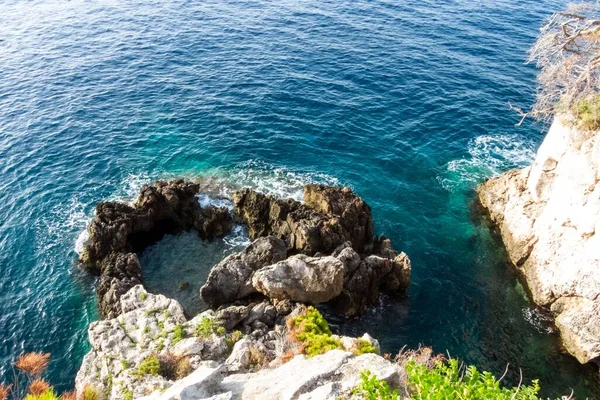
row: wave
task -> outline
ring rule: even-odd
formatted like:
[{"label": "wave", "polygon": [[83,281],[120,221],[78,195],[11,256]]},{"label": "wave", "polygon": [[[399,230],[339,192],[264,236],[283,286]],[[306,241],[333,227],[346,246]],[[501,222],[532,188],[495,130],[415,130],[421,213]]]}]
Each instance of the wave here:
[{"label": "wave", "polygon": [[484,135],[471,139],[468,144],[467,149],[470,156],[450,161],[443,172],[437,178],[440,184],[449,191],[453,191],[471,188],[485,179],[499,174],[513,168],[522,168],[530,164],[535,159],[536,145],[533,141],[527,140],[518,134],[504,134],[500,135]]}]

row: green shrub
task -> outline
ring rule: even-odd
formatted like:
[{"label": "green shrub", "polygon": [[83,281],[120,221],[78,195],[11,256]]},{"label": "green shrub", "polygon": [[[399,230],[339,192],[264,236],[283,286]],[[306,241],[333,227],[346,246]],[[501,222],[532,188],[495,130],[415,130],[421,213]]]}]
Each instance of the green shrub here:
[{"label": "green shrub", "polygon": [[143,292],[145,293],[141,293],[139,298],[142,302],[146,300],[147,298],[147,293]]},{"label": "green shrub", "polygon": [[124,400],[133,400],[133,392],[129,389],[125,387],[124,387],[122,391],[123,397]]},{"label": "green shrub", "polygon": [[159,375],[161,371],[161,367],[159,359],[156,355],[150,355],[143,360],[138,367],[135,373],[139,378],[145,375],[151,375],[155,376]]},{"label": "green shrub", "polygon": [[196,332],[197,336],[201,338],[208,339],[216,329],[215,320],[211,318],[204,317],[197,326],[196,328]]},{"label": "green shrub", "polygon": [[186,334],[185,330],[181,324],[179,324],[175,326],[173,333],[173,344],[176,344],[185,338]]},{"label": "green shrub", "polygon": [[364,339],[358,339],[356,346],[357,347],[354,349],[354,353],[356,356],[368,353],[373,353],[377,354],[377,349],[368,341]]},{"label": "green shrub", "polygon": [[479,372],[475,366],[469,366],[462,372],[458,360],[451,359],[446,362],[438,362],[433,369],[429,369],[424,365],[411,361],[406,366],[411,399],[418,400],[449,399],[466,400],[490,399],[501,400],[538,400],[537,393],[539,389],[538,381],[534,380],[530,386],[521,386],[517,388],[505,388],[500,386],[500,382],[489,372]]},{"label": "green shrub", "polygon": [[225,327],[221,326],[218,326],[215,331],[218,336],[224,336],[226,334],[226,330]]},{"label": "green shrub", "polygon": [[83,400],[98,400],[102,397],[100,395],[100,391],[96,388],[92,386],[86,385],[83,390],[83,397],[82,395]]},{"label": "green shrub", "polygon": [[302,350],[309,358],[326,352],[330,350],[344,348],[340,340],[331,336],[331,331],[327,322],[318,310],[311,306],[304,313],[288,320],[288,328],[292,337],[301,344]]},{"label": "green shrub", "polygon": [[125,370],[129,369],[129,365],[126,359],[121,359],[121,365],[123,370]]},{"label": "green shrub", "polygon": [[577,122],[578,127],[589,130],[596,130],[600,129],[600,96],[596,96],[580,100],[573,104],[572,110]]},{"label": "green shrub", "polygon": [[52,388],[51,388],[40,394],[35,395],[31,394],[28,394],[25,398],[25,400],[57,400],[61,399],[57,396]]},{"label": "green shrub", "polygon": [[[352,394],[366,400],[401,400],[397,390],[393,392],[387,383],[387,382],[377,379],[377,377],[369,371],[363,371],[361,374],[361,384],[352,390]],[[443,397],[439,397],[439,399],[446,399]],[[438,397],[434,398],[438,400]]]}]

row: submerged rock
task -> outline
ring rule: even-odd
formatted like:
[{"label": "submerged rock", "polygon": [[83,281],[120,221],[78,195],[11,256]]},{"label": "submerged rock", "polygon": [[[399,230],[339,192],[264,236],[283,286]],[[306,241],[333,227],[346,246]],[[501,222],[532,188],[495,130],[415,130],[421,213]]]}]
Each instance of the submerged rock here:
[{"label": "submerged rock", "polygon": [[572,127],[563,117],[557,116],[539,150],[532,166],[521,170],[513,170],[488,180],[477,188],[478,197],[483,209],[498,228],[510,259],[526,279],[534,301],[552,311],[566,349],[582,363],[600,359],[600,187],[600,135],[596,132],[585,132]]},{"label": "submerged rock", "polygon": [[217,306],[237,300],[256,292],[256,290],[252,285],[252,277],[255,271],[263,267],[285,259],[287,250],[285,243],[281,240],[273,236],[267,236],[256,240],[242,251],[229,256],[212,268],[206,282],[200,289],[200,296],[204,301],[213,306]]}]

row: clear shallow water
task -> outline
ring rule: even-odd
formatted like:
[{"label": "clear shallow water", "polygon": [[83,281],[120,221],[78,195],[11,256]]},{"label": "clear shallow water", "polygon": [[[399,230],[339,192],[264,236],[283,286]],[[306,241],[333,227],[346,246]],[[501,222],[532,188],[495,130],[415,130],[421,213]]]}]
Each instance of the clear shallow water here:
[{"label": "clear shallow water", "polygon": [[[378,233],[384,233],[411,256],[414,268],[410,300],[399,303],[388,299],[362,319],[338,325],[343,331],[368,331],[379,338],[387,352],[423,343],[501,374],[510,362],[509,380],[516,384],[520,367],[526,379],[539,377],[547,395],[568,394],[573,387],[579,397],[599,397],[595,374],[558,352],[556,339],[530,305],[498,246],[469,213],[473,187],[485,177],[529,162],[542,137],[540,126],[513,127],[519,118],[507,109],[508,102],[526,106],[533,96],[535,69],[522,63],[542,20],[565,3],[558,1],[355,1],[351,2],[235,1],[10,1],[0,3],[0,358],[2,376],[10,376],[9,361],[23,350],[52,351],[51,378],[62,389],[70,386],[87,347],[86,325],[98,317],[91,278],[76,270],[74,246],[97,201],[109,198],[132,198],[140,184],[156,178],[206,175],[296,197],[303,182],[317,181],[350,185],[372,206]],[[150,272],[165,260],[164,242],[145,254],[144,267]],[[194,256],[205,254],[186,237],[168,239]],[[206,249],[211,256],[227,247]]]}]

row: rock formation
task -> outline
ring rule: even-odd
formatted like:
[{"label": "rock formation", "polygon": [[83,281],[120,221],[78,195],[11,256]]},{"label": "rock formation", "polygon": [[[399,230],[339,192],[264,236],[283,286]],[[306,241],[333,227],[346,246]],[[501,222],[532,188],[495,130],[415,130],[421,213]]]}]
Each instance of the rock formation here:
[{"label": "rock formation", "polygon": [[[284,200],[248,189],[235,193],[233,197],[236,215],[248,225],[250,235],[257,240],[243,251],[227,258],[213,268],[206,283],[200,290],[201,297],[214,307],[240,300],[253,293],[259,292],[273,300],[289,300],[315,304],[329,301],[340,314],[350,317],[363,313],[369,305],[377,304],[380,292],[403,295],[410,283],[411,264],[405,253],[398,254],[393,248],[389,239],[374,237],[370,207],[349,189],[310,184],[304,187],[305,204],[290,199]],[[285,259],[285,246],[290,257]]]},{"label": "rock formation", "polygon": [[80,256],[80,263],[84,268],[101,276],[98,291],[100,307],[103,317],[108,318],[119,314],[119,297],[134,285],[141,283],[142,276],[136,254],[165,235],[189,230],[195,228],[204,240],[225,235],[232,227],[232,217],[226,208],[209,207],[201,208],[197,198],[199,185],[181,180],[176,180],[170,182],[158,181],[151,185],[143,185],[137,200],[133,206],[117,202],[102,202],[96,206],[96,215],[88,227],[89,238]]},{"label": "rock formation", "polygon": [[588,132],[575,129],[565,116],[556,118],[539,150],[532,166],[521,170],[509,171],[480,185],[477,190],[480,203],[498,228],[511,260],[526,279],[534,301],[539,305],[551,310],[566,349],[582,363],[600,360],[600,184],[600,135],[596,132]]},{"label": "rock formation", "polygon": [[267,265],[273,264],[286,258],[287,248],[283,241],[273,236],[266,236],[258,239],[241,252],[229,256],[212,268],[205,284],[201,289],[201,296],[206,303],[217,306],[235,301],[256,292],[256,290],[252,285],[252,277],[254,272]]},{"label": "rock formation", "polygon": [[285,241],[291,251],[311,255],[318,253],[330,254],[334,249],[346,241],[350,241],[357,252],[361,253],[370,251],[373,240],[373,227],[370,207],[348,188],[336,188],[319,185],[306,185],[304,189],[305,204],[289,199],[281,199],[248,189],[234,193],[233,198],[236,214],[248,225],[250,237],[254,239],[264,236],[272,235]]},{"label": "rock formation", "polygon": [[[297,399],[332,398],[346,394],[360,382],[360,374],[366,369],[395,388],[401,388],[402,367],[372,353],[359,355],[356,351],[359,340],[378,349],[380,344],[367,334],[360,339],[335,335],[344,348],[309,358],[301,354],[294,356],[288,361],[286,355],[291,346],[285,325],[268,301],[257,303],[242,310],[216,311],[209,310],[187,321],[178,302],[161,295],[153,295],[146,292],[141,285],[136,285],[120,298],[122,314],[115,318],[91,323],[89,330],[89,338],[92,348],[85,357],[76,379],[76,389],[80,394],[88,384],[106,395],[107,400],[130,398],[189,400],[207,398],[240,399]],[[252,327],[256,321],[272,321],[269,327],[257,329]],[[230,330],[239,326],[246,334],[236,334]],[[229,323],[230,329],[220,331],[218,327]],[[149,359],[156,360],[153,368],[147,367]],[[230,320],[241,315],[242,319],[235,323]]]}]

